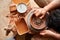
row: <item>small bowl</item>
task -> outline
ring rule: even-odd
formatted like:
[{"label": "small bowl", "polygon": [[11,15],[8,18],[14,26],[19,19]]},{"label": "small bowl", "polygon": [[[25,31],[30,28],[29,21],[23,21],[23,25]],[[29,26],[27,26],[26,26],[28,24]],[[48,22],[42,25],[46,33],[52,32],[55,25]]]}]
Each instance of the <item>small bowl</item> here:
[{"label": "small bowl", "polygon": [[[45,21],[47,20],[43,19],[39,19],[41,18],[35,16],[33,12],[35,10],[32,10],[26,15],[25,20],[27,25],[29,29],[35,33],[41,32],[40,31],[45,29],[46,25],[45,26],[46,22]],[[35,21],[38,20],[36,25]]]},{"label": "small bowl", "polygon": [[[45,21],[44,19],[39,19],[41,18],[34,16],[36,15],[32,15],[31,19],[30,20],[31,28],[34,29],[35,32],[39,32],[44,29],[45,29],[46,25],[45,27]],[[44,26],[42,26],[43,24]]]},{"label": "small bowl", "polygon": [[18,12],[23,14],[24,13],[27,11],[27,5],[23,3],[20,3],[16,5],[17,10]]}]

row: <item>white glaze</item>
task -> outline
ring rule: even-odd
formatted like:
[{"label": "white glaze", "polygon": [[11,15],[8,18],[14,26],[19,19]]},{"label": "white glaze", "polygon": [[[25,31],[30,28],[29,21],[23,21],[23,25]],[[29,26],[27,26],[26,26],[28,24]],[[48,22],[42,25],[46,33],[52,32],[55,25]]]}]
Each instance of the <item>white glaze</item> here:
[{"label": "white glaze", "polygon": [[21,3],[22,4],[17,5],[17,10],[19,13],[23,13],[27,11],[27,6],[25,4]]}]

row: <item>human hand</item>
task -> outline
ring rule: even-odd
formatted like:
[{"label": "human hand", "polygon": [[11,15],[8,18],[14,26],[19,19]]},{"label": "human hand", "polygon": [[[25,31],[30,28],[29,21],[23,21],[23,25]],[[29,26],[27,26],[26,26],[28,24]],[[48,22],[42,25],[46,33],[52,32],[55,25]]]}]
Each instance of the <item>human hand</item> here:
[{"label": "human hand", "polygon": [[35,9],[34,12],[35,15],[40,17],[40,19],[44,18],[47,12],[46,9],[42,8],[37,8],[39,9]]},{"label": "human hand", "polygon": [[45,36],[52,36],[56,34],[50,30],[43,30],[45,31],[41,31],[40,34],[40,35]]}]

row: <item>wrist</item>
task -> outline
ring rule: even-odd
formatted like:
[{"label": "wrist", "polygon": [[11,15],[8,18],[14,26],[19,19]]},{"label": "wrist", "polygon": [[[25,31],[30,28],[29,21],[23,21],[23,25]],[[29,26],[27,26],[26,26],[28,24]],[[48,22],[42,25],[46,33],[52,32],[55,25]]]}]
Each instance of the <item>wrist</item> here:
[{"label": "wrist", "polygon": [[60,39],[60,34],[56,33],[55,33],[51,36],[57,39]]},{"label": "wrist", "polygon": [[49,10],[49,8],[45,7],[44,8],[47,13]]}]

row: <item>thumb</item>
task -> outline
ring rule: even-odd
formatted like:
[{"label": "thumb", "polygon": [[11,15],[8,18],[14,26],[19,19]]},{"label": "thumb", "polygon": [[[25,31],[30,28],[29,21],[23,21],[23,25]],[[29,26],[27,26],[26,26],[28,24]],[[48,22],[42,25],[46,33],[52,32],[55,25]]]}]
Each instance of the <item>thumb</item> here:
[{"label": "thumb", "polygon": [[45,35],[45,33],[40,33],[40,35]]}]

